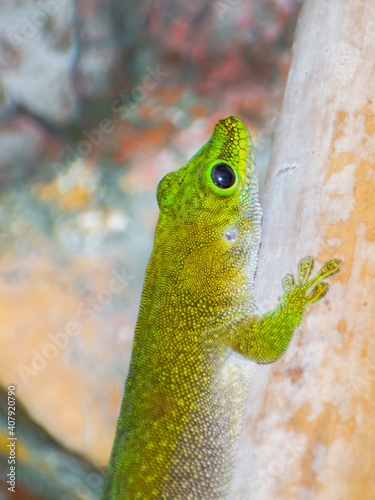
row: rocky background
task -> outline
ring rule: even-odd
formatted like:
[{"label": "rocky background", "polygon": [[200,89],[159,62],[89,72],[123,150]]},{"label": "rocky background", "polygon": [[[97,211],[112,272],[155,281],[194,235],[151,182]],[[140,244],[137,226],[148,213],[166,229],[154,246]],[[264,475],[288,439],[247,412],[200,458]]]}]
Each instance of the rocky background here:
[{"label": "rocky background", "polygon": [[[158,213],[155,197],[157,182],[167,173],[182,165],[208,140],[217,119],[236,114],[246,122],[253,136],[262,184],[290,61],[293,37],[300,0],[234,0],[196,1],[168,0],[128,2],[121,0],[47,0],[35,1],[0,2],[0,348],[0,499],[99,499],[124,387],[145,268],[151,250]],[[7,387],[16,386],[17,484],[16,493],[8,492]]]}]

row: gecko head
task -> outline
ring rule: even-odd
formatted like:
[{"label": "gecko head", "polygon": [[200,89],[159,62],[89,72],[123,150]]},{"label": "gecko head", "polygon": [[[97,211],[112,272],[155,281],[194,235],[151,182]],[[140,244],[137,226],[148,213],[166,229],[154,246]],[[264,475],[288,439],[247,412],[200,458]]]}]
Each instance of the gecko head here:
[{"label": "gecko head", "polygon": [[248,225],[256,222],[260,224],[260,209],[258,201],[258,192],[257,179],[254,166],[254,155],[251,137],[243,123],[237,117],[229,117],[218,122],[210,139],[190,161],[182,168],[166,175],[158,185],[157,198],[162,218],[172,218],[183,223],[195,224],[204,231],[205,227],[218,233],[222,233],[229,243],[236,240],[240,224]]}]

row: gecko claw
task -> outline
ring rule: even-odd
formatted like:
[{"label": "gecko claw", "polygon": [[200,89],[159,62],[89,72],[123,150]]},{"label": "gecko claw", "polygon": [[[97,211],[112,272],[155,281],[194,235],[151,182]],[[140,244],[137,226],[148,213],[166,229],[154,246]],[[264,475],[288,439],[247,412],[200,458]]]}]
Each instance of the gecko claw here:
[{"label": "gecko claw", "polygon": [[329,288],[329,284],[325,282],[319,282],[313,289],[305,298],[307,304],[311,304],[318,301],[319,300],[327,293]]},{"label": "gecko claw", "polygon": [[303,309],[308,305],[318,301],[326,294],[329,288],[329,284],[323,281],[325,279],[340,271],[343,265],[342,259],[333,259],[325,263],[318,273],[313,278],[309,279],[313,270],[315,262],[313,258],[309,256],[300,260],[298,267],[298,277],[296,283],[292,274],[285,275],[282,281],[283,289],[289,303],[299,304]]},{"label": "gecko claw", "polygon": [[301,286],[302,285],[307,281],[311,274],[314,268],[315,262],[314,258],[310,256],[307,256],[299,261],[298,268],[298,274],[297,285]]},{"label": "gecko claw", "polygon": [[289,292],[292,289],[295,284],[294,274],[289,273],[285,275],[282,280],[282,286],[285,293]]}]

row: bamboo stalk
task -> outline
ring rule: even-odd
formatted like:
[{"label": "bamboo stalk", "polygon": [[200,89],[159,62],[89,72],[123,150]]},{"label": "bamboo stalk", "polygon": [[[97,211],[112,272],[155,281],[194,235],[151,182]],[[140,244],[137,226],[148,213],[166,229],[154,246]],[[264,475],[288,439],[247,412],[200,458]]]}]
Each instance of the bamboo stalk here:
[{"label": "bamboo stalk", "polygon": [[286,355],[274,365],[258,367],[251,383],[245,429],[242,438],[232,498],[236,500],[295,499],[302,500],[373,499],[375,489],[375,234],[375,5],[372,1],[306,0],[300,12],[293,58],[273,148],[263,203],[264,214],[262,244],[256,287],[262,312],[274,304],[281,293],[280,279],[286,272],[296,272],[298,259],[306,255],[314,255],[320,265],[331,257],[341,257],[345,262],[343,271],[331,280],[332,285],[326,299],[310,308]]}]

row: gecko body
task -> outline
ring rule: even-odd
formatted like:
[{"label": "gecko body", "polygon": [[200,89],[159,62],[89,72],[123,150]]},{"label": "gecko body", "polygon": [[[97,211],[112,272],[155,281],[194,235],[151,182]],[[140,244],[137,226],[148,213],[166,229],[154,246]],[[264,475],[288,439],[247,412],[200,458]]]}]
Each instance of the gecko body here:
[{"label": "gecko body", "polygon": [[253,288],[260,242],[261,213],[251,137],[239,118],[230,117],[217,123],[212,137],[184,167],[169,174],[159,183],[157,194],[160,215],[156,230],[154,248],[147,268],[132,352],[131,362],[103,493],[103,500],[194,499],[226,499],[229,495],[237,446],[242,425],[252,364],[250,360],[260,363],[272,363],[284,353],[308,305],[320,299],[327,291],[328,285],[322,280],[340,270],[342,263],[338,258],[327,262],[315,277],[310,279],[315,260],[310,257],[300,260],[298,278],[288,275],[283,279],[284,294],[275,308],[261,317],[257,316]]}]

